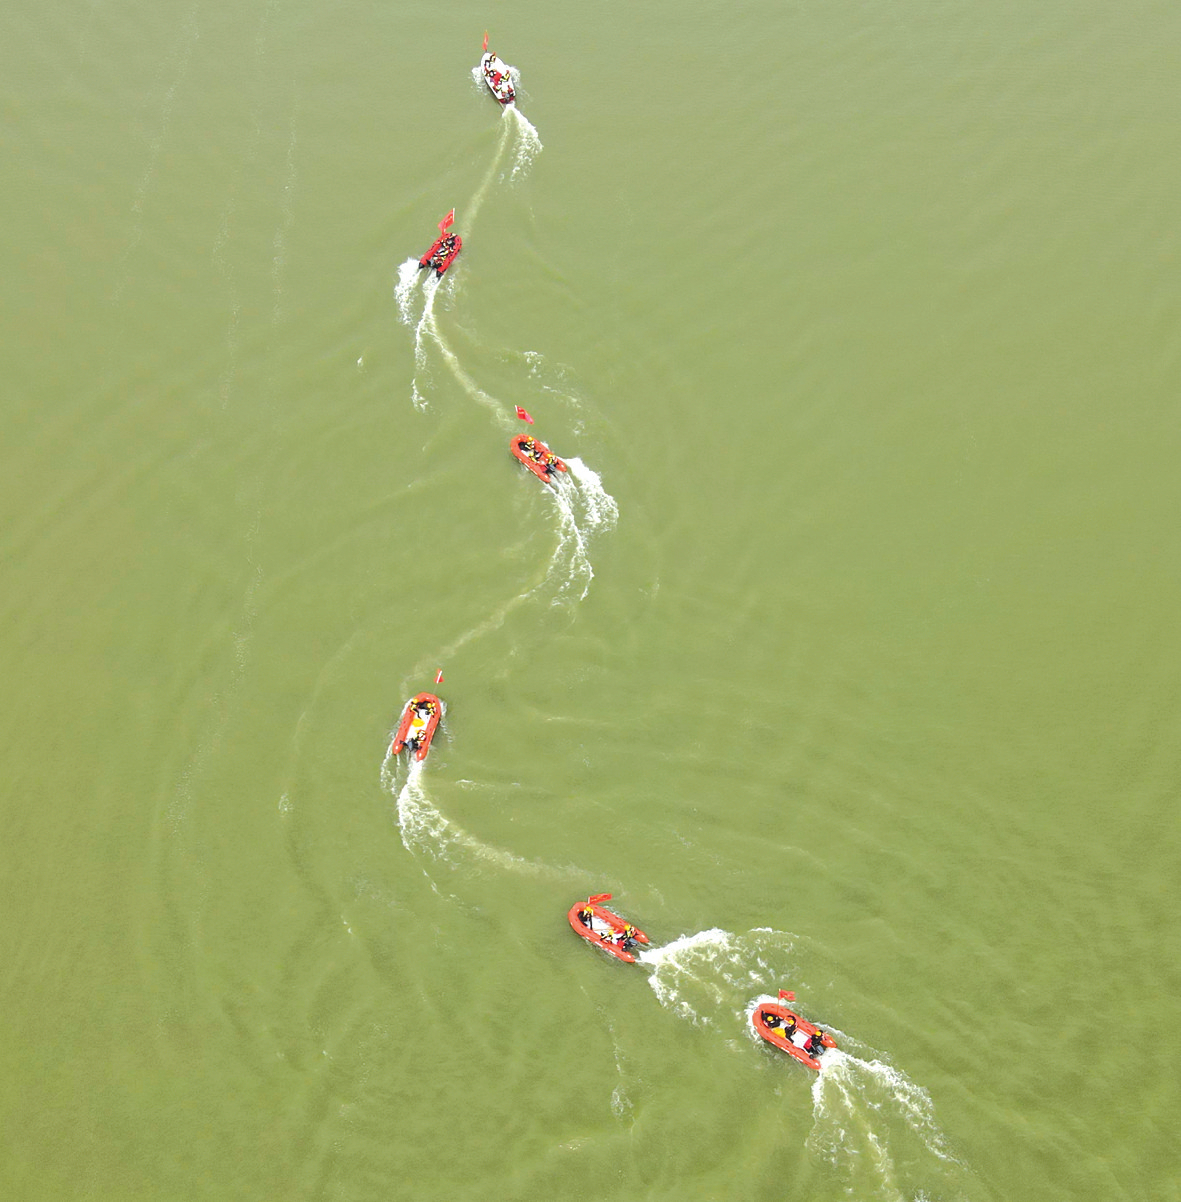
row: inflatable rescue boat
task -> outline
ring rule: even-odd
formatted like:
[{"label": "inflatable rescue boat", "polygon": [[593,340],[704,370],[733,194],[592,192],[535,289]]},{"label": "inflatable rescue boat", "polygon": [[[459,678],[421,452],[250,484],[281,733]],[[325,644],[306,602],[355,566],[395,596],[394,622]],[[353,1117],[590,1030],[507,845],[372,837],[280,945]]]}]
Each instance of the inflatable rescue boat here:
[{"label": "inflatable rescue boat", "polygon": [[429,693],[421,693],[408,700],[391,746],[391,754],[398,755],[405,747],[411,752],[416,760],[421,761],[425,759],[440,719],[442,706],[438,697]]},{"label": "inflatable rescue boat", "polygon": [[419,261],[419,270],[426,268],[433,269],[437,277],[441,277],[458,255],[462,247],[462,240],[459,235],[443,232]]},{"label": "inflatable rescue boat", "polygon": [[822,1067],[820,1057],[825,1049],[838,1046],[832,1036],[783,1005],[784,992],[780,990],[780,1000],[776,1003],[761,1003],[755,1007],[751,1017],[752,1024],[757,1034],[767,1042],[786,1052],[802,1063],[818,1072]]},{"label": "inflatable rescue boat", "polygon": [[547,483],[551,483],[556,472],[564,472],[568,470],[566,463],[551,452],[544,444],[528,435],[521,434],[513,436],[510,442],[510,450],[519,461],[542,480]]},{"label": "inflatable rescue boat", "polygon": [[576,903],[568,912],[569,923],[577,934],[621,960],[627,962],[635,962],[636,957],[630,949],[637,944],[647,944],[649,940],[646,934],[600,904],[612,898],[610,893],[590,896],[586,901]]},{"label": "inflatable rescue boat", "polygon": [[515,101],[515,91],[508,66],[493,53],[485,50],[480,65],[483,78],[496,100],[502,105],[508,105]]}]

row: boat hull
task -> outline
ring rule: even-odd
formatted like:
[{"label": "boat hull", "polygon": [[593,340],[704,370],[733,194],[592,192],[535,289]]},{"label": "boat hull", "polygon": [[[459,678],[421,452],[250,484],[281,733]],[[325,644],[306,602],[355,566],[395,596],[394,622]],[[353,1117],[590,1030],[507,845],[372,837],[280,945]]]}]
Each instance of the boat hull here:
[{"label": "boat hull", "polygon": [[[632,963],[636,962],[636,956],[620,943],[614,943],[604,936],[612,932],[622,933],[627,924],[625,920],[600,904],[580,901],[568,910],[568,919],[573,930],[584,939],[622,961]],[[631,938],[637,943],[646,944],[650,941],[645,933],[633,927]],[[579,914],[589,909],[593,912],[589,925],[582,921]]]},{"label": "boat hull", "polygon": [[566,472],[568,468],[565,462],[549,451],[548,447],[537,440],[533,440],[537,454],[541,456],[540,462],[525,446],[528,435],[515,435],[510,442],[510,449],[515,458],[545,483],[552,483],[557,472]]},{"label": "boat hull", "polygon": [[[822,1066],[821,1060],[804,1050],[804,1045],[817,1030],[817,1026],[780,1004],[765,1003],[756,1007],[751,1017],[752,1024],[756,1032],[762,1039],[790,1055],[801,1063],[818,1072]],[[795,1019],[796,1023],[793,1040],[786,1038],[780,1028],[767,1026],[766,1015],[775,1015],[785,1022]],[[824,1032],[821,1041],[824,1048],[836,1048],[836,1042],[829,1033]]]},{"label": "boat hull", "polygon": [[494,54],[486,51],[481,60],[481,73],[485,83],[498,103],[505,107],[515,101],[515,91],[508,66]]},{"label": "boat hull", "polygon": [[437,277],[441,277],[454,261],[462,248],[462,238],[456,234],[452,250],[439,263],[431,263],[448,235],[443,234],[433,243],[431,247],[419,260],[419,269],[431,267],[435,270]]},{"label": "boat hull", "polygon": [[[441,717],[442,706],[438,697],[429,693],[420,693],[406,702],[390,751],[395,756],[408,746],[411,739],[417,739],[417,745],[410,752],[418,762],[425,760]],[[418,711],[419,704],[433,704],[433,711],[425,719]]]}]

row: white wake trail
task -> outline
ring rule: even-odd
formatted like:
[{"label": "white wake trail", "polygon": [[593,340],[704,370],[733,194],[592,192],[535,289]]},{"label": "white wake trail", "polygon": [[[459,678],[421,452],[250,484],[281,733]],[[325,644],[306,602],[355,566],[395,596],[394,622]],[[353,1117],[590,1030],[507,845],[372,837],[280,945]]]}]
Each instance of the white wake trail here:
[{"label": "white wake trail", "polygon": [[[824,1051],[818,1074],[782,1055],[782,1071],[811,1085],[814,1121],[806,1145],[813,1154],[828,1161],[846,1184],[849,1196],[912,1202],[921,1199],[967,1199],[975,1190],[971,1172],[954,1154],[938,1124],[931,1095],[870,1049],[826,1022],[821,1024],[844,1046]],[[661,1004],[694,1024],[732,1032],[739,1023],[753,1046],[765,1047],[749,1021],[756,1006],[777,999],[763,992],[768,981],[800,979],[792,964],[796,936],[763,928],[739,936],[717,928],[680,937],[666,946],[641,951],[636,959],[651,970],[649,983]]]},{"label": "white wake trail", "polygon": [[413,295],[420,278],[419,259],[411,258],[400,264],[398,271],[398,281],[393,292],[398,307],[399,317],[403,324],[410,326],[414,324],[412,308]]},{"label": "white wake trail", "polygon": [[582,601],[587,596],[594,573],[589,556],[588,541],[595,535],[614,526],[618,518],[618,507],[614,499],[603,487],[600,476],[578,458],[574,456],[567,461],[570,479],[560,478],[553,490],[558,516],[558,542],[553,555],[551,577],[560,581],[552,604],[558,604],[570,600]]},{"label": "white wake trail", "polygon": [[[585,599],[594,575],[588,556],[588,539],[613,525],[619,513],[614,499],[603,487],[597,474],[575,458],[567,461],[576,483],[567,482],[546,491],[552,494],[558,521],[557,542],[552,553],[523,589],[496,608],[491,614],[415,667],[412,676],[422,676],[435,664],[453,660],[464,647],[502,627],[510,615],[521,605],[544,596],[548,588],[553,590],[552,605]],[[533,479],[526,476],[525,485]]]},{"label": "white wake trail", "polygon": [[431,799],[426,787],[424,771],[425,763],[411,759],[404,776],[397,758],[387,753],[381,772],[382,783],[396,799],[397,821],[402,842],[407,851],[422,859],[454,869],[464,861],[472,859],[490,864],[497,868],[528,876],[564,879],[574,874],[575,869],[561,869],[526,859],[481,841],[444,815]]},{"label": "white wake trail", "polygon": [[[432,304],[428,304],[418,330],[428,335],[435,344],[456,381],[468,396],[489,411],[504,430],[515,428],[508,406],[482,389],[461,365],[457,357],[443,336],[434,317]],[[420,357],[420,344],[416,335],[416,371],[426,371],[425,353]],[[414,397],[421,398],[415,384]],[[420,405],[416,399],[415,404],[420,408],[425,405],[425,401]]]},{"label": "white wake trail", "polygon": [[715,1025],[726,1009],[727,984],[741,961],[741,950],[738,937],[718,927],[693,934],[683,936],[662,947],[645,949],[637,954],[637,960],[652,969],[648,982],[661,1004],[696,1025]]},{"label": "white wake trail", "polygon": [[899,1070],[877,1058],[867,1060],[837,1048],[824,1052],[823,1066],[812,1085],[814,1122],[806,1144],[813,1154],[828,1161],[846,1181],[849,1192],[900,1202],[923,1198],[966,1199],[974,1192],[971,1170],[953,1153],[935,1118],[934,1104],[929,1094]]},{"label": "white wake trail", "polygon": [[515,105],[508,105],[505,112],[506,123],[511,120],[517,125],[517,136],[514,149],[514,161],[509,180],[514,182],[524,177],[543,148],[539,133],[536,128]]},{"label": "white wake trail", "polygon": [[[495,154],[464,215],[464,228],[467,234],[471,233],[481,207],[495,179],[509,139],[511,126],[507,119],[502,119],[502,125]],[[507,118],[507,110],[503,117]]]},{"label": "white wake trail", "polygon": [[411,258],[403,262],[398,268],[398,281],[395,285],[394,292],[400,321],[414,329],[414,352],[415,372],[411,384],[411,400],[416,409],[423,412],[429,404],[420,386],[420,378],[429,376],[427,349],[427,338],[440,341],[434,317],[434,307],[442,277],[437,277],[432,269],[427,267],[421,290],[423,298],[422,310],[416,320],[414,314],[414,296],[420,276],[419,260]]}]

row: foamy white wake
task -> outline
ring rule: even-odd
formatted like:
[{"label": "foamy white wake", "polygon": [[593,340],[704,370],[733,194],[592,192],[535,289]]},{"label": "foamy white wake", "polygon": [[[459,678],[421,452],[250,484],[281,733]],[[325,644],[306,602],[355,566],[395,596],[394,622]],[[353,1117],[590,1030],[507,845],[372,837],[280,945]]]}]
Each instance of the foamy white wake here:
[{"label": "foamy white wake", "polygon": [[[465,393],[473,400],[488,410],[501,427],[506,430],[513,428],[514,424],[508,406],[482,389],[464,368],[439,329],[433,314],[433,306],[429,303],[416,330],[416,373],[423,373],[427,367],[425,354],[420,352],[423,335],[429,336],[439,350],[448,368]],[[416,374],[413,396],[417,407],[425,405],[418,390]]]},{"label": "foamy white wake", "polygon": [[711,929],[681,937],[662,947],[646,949],[638,953],[637,960],[652,969],[649,982],[660,1003],[696,1025],[715,1025],[726,1016],[729,1009],[728,1001],[736,987],[749,986],[749,978],[758,974],[751,971],[748,949],[740,937],[719,928]]},{"label": "foamy white wake", "polygon": [[398,279],[394,292],[400,319],[406,326],[415,325],[412,309],[413,294],[421,276],[418,258],[410,258],[400,265],[398,271]]},{"label": "foamy white wake", "polygon": [[928,1093],[896,1068],[875,1057],[867,1060],[836,1048],[824,1052],[823,1067],[812,1084],[814,1122],[806,1144],[811,1152],[827,1160],[844,1177],[850,1194],[871,1191],[873,1196],[895,1202],[912,1202],[915,1198],[964,1199],[972,1192],[972,1173],[953,1153],[935,1118],[934,1105]]},{"label": "foamy white wake", "polygon": [[464,213],[464,230],[468,235],[473,229],[478,215],[484,201],[495,179],[511,135],[512,129],[506,114],[502,116],[502,124],[495,153],[485,174]]},{"label": "foamy white wake", "polygon": [[398,827],[403,844],[409,852],[432,863],[441,864],[453,869],[473,860],[490,864],[500,869],[530,876],[562,879],[575,874],[578,870],[557,868],[516,856],[505,850],[483,842],[444,815],[431,799],[427,790],[424,773],[425,761],[410,760],[408,769],[388,753],[382,768],[382,783],[396,799]]},{"label": "foamy white wake", "polygon": [[[427,400],[419,386],[421,380],[428,376],[428,359],[426,347],[428,337],[438,339],[434,316],[434,306],[439,287],[445,277],[437,277],[432,270],[426,269],[425,276],[421,275],[418,259],[412,258],[400,264],[394,294],[400,321],[414,329],[415,374],[412,380],[411,402],[421,411],[427,407]],[[421,293],[423,298],[420,313],[415,317],[415,295],[421,277],[422,281]]]},{"label": "foamy white wake", "polygon": [[554,552],[549,578],[558,584],[552,604],[558,604],[571,600],[580,601],[586,597],[594,574],[589,555],[589,541],[594,535],[614,526],[618,518],[618,507],[614,499],[605,489],[598,474],[576,457],[566,460],[569,470],[568,477],[559,478],[553,493],[558,515],[558,542]]},{"label": "foamy white wake", "polygon": [[[824,1024],[843,1045],[869,1052],[867,1060],[840,1048],[825,1051],[820,1072],[815,1074],[783,1056],[785,1073],[795,1070],[802,1083],[811,1076],[814,1122],[806,1144],[814,1154],[828,1161],[846,1182],[850,1196],[910,1202],[928,1198],[955,1199],[967,1197],[972,1183],[970,1171],[954,1156],[936,1120],[931,1096],[902,1072],[831,1025]],[[760,928],[740,936],[717,928],[680,937],[668,945],[641,951],[636,959],[651,970],[649,982],[661,1004],[695,1024],[732,1032],[739,1023],[752,1043],[763,1046],[749,1019],[756,1006],[776,998],[763,992],[768,981],[790,979],[790,954],[797,940],[792,934]]]},{"label": "foamy white wake", "polygon": [[515,182],[524,177],[543,148],[539,133],[536,128],[515,105],[508,105],[503,118],[516,124],[516,137],[514,141],[514,160],[509,180]]}]

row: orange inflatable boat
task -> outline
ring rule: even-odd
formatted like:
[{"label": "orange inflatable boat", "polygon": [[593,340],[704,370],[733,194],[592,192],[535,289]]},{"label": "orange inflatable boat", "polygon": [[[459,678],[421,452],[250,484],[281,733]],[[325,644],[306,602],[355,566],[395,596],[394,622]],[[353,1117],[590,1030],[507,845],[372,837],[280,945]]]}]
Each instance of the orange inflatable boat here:
[{"label": "orange inflatable boat", "polygon": [[568,919],[573,930],[583,938],[625,962],[635,962],[636,957],[630,949],[637,944],[647,944],[649,940],[646,934],[600,904],[612,898],[610,893],[590,896],[586,901],[576,903],[568,912]]},{"label": "orange inflatable boat", "polygon": [[769,1043],[786,1052],[802,1063],[817,1071],[822,1067],[820,1057],[825,1049],[838,1046],[832,1036],[783,1005],[785,994],[781,989],[778,1003],[761,1003],[755,1007],[750,1019],[757,1034]]},{"label": "orange inflatable boat", "polygon": [[405,746],[419,762],[425,759],[440,719],[442,706],[438,697],[429,693],[421,693],[408,700],[391,746],[391,754],[398,755]]},{"label": "orange inflatable boat", "polygon": [[568,470],[566,463],[554,454],[541,442],[525,434],[513,435],[510,444],[510,450],[519,461],[542,480],[547,483],[551,483],[556,472],[564,472]]}]

